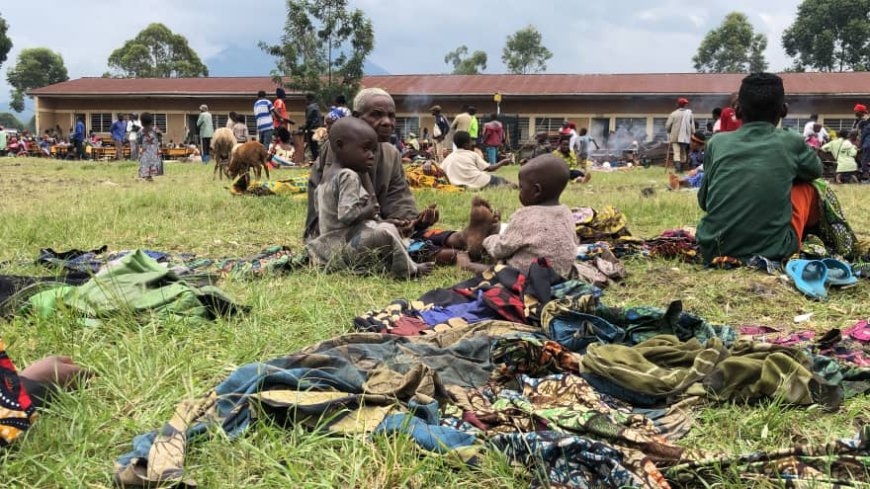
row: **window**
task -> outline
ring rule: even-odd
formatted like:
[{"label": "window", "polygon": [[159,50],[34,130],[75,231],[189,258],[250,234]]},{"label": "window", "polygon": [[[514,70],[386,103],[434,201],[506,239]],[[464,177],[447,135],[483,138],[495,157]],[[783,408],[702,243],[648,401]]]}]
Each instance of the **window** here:
[{"label": "window", "polygon": [[90,113],[90,119],[91,123],[89,129],[95,132],[102,133],[106,133],[110,132],[113,121],[113,114],[109,113]]},{"label": "window", "polygon": [[222,127],[226,127],[229,118],[228,115],[220,114],[216,114],[213,116],[213,120],[215,129]]},{"label": "window", "polygon": [[165,113],[153,114],[154,120],[154,125],[160,132],[165,133],[167,132],[167,116]]},{"label": "window", "polygon": [[712,118],[695,118],[696,130],[706,131],[709,124],[711,128],[715,125],[716,119]]},{"label": "window", "polygon": [[518,130],[518,141],[515,141],[514,144],[525,142],[531,140],[530,127],[530,118],[526,117],[519,117],[517,122]]},{"label": "window", "polygon": [[625,139],[629,139],[629,134],[631,140],[635,140],[639,142],[647,141],[648,137],[646,130],[647,120],[646,118],[616,118],[615,121],[616,122],[615,129],[617,137],[625,135]]},{"label": "window", "polygon": [[790,129],[802,134],[806,123],[810,121],[808,118],[784,118],[781,123],[781,127],[785,129]]},{"label": "window", "polygon": [[419,117],[396,117],[396,127],[403,138],[412,132],[419,136]]},{"label": "window", "polygon": [[668,133],[666,129],[667,120],[666,116],[662,118],[653,118],[653,140],[668,140]]},{"label": "window", "polygon": [[835,119],[825,118],[823,120],[823,124],[826,129],[832,129],[837,131],[846,130],[851,130],[856,119],[852,118],[842,119]]},{"label": "window", "polygon": [[558,131],[561,129],[561,126],[564,121],[564,118],[558,117],[540,117],[535,119],[535,129],[537,133],[545,132]]}]

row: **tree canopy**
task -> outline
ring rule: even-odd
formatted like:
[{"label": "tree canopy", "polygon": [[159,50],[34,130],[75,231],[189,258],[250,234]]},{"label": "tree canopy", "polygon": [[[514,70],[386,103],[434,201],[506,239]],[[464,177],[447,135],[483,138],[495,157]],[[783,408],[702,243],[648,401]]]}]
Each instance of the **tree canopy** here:
[{"label": "tree canopy", "polygon": [[453,74],[468,75],[475,75],[486,69],[487,61],[487,54],[479,50],[474,52],[469,56],[467,46],[463,45],[445,55],[444,62],[449,65],[453,65]]},{"label": "tree canopy", "polygon": [[287,15],[280,44],[272,45],[260,42],[259,47],[276,58],[276,67],[273,73],[275,80],[293,90],[313,94],[321,104],[327,105],[338,95],[352,96],[359,88],[364,72],[364,61],[374,48],[374,31],[370,20],[360,9],[348,9],[347,0],[287,0]]},{"label": "tree canopy", "polygon": [[0,112],[0,126],[3,126],[5,128],[13,128],[21,130],[25,128],[24,124],[13,114],[9,112]]},{"label": "tree canopy", "polygon": [[502,60],[510,73],[521,74],[539,73],[546,71],[546,61],[553,57],[552,52],[542,45],[542,35],[534,26],[530,25],[509,36],[503,49]]},{"label": "tree canopy", "polygon": [[782,42],[787,54],[795,59],[793,69],[800,72],[809,69],[827,72],[836,71],[863,71],[870,70],[870,0],[805,0],[799,5],[795,22],[783,32]]},{"label": "tree canopy", "polygon": [[755,32],[746,15],[740,12],[732,12],[727,15],[719,27],[710,31],[702,41],[693,60],[696,71],[704,73],[762,72],[767,70],[768,64],[764,56],[764,52],[767,47],[767,39],[765,35]]},{"label": "tree canopy", "polygon": [[108,59],[109,70],[114,70],[116,76],[131,78],[155,77],[159,78],[178,77],[193,77],[208,76],[208,69],[194,50],[189,46],[186,37],[174,33],[164,25],[159,23],[151,23],[134,38],[125,42],[123,46],[113,51]]},{"label": "tree canopy", "polygon": [[68,80],[68,74],[61,55],[47,48],[28,48],[22,50],[18,55],[16,65],[7,71],[7,81],[12,87],[10,107],[17,112],[22,112],[24,108],[24,98],[28,90],[41,87]]},{"label": "tree canopy", "polygon": [[9,53],[13,45],[11,40],[8,36],[8,25],[4,18],[0,15],[0,67],[7,59],[8,53]]}]

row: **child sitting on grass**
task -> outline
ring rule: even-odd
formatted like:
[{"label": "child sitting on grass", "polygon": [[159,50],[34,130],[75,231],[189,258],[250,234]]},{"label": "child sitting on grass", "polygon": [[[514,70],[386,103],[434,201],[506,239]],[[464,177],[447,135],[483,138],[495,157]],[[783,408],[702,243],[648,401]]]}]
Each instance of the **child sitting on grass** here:
[{"label": "child sitting on grass", "polygon": [[309,242],[306,247],[314,263],[333,270],[346,268],[369,271],[377,269],[390,271],[395,277],[404,279],[429,273],[433,267],[432,263],[417,264],[410,258],[398,229],[392,224],[379,220],[379,208],[369,175],[375,163],[375,153],[378,149],[377,133],[367,124],[358,118],[346,117],[335,122],[331,129],[330,139],[330,150],[335,156],[336,162],[317,187],[315,196],[319,222],[320,236]]},{"label": "child sitting on grass", "polygon": [[681,178],[672,172],[669,172],[669,185],[672,190],[678,190],[683,187],[692,188],[698,188],[703,180],[706,139],[706,135],[702,131],[698,131],[691,137],[689,160],[691,169],[685,177]]},{"label": "child sitting on grass", "polygon": [[579,161],[571,146],[571,141],[572,135],[567,134],[560,136],[560,144],[558,148],[551,153],[566,163],[570,173],[570,180],[576,183],[587,183],[591,178],[591,174],[589,171],[587,160]]},{"label": "child sitting on grass", "polygon": [[[553,155],[544,155],[533,159],[521,167],[519,174],[519,198],[523,206],[512,215],[503,234],[489,236],[483,240],[483,246],[491,258],[502,261],[528,275],[533,260],[546,257],[555,271],[564,277],[572,273],[578,243],[574,218],[570,209],[558,201],[570,178],[570,172],[562,160]],[[468,254],[460,253],[456,262],[461,269],[481,273],[487,269],[485,265],[472,262]]]}]

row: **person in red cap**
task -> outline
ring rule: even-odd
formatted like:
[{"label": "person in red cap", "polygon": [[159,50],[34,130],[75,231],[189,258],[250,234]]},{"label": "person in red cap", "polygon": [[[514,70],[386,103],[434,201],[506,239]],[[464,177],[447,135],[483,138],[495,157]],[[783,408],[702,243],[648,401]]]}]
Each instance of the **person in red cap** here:
[{"label": "person in red cap", "polygon": [[688,158],[688,150],[695,127],[693,113],[688,107],[689,101],[685,98],[680,97],[677,102],[677,109],[670,114],[666,123],[666,129],[669,135],[669,141],[672,145],[674,166],[677,172],[681,172]]},{"label": "person in red cap", "polygon": [[861,180],[867,180],[870,176],[870,124],[868,124],[868,110],[866,106],[862,104],[856,104],[853,110],[857,119],[853,125],[853,130],[859,131],[859,139],[860,157],[861,163],[859,171]]}]

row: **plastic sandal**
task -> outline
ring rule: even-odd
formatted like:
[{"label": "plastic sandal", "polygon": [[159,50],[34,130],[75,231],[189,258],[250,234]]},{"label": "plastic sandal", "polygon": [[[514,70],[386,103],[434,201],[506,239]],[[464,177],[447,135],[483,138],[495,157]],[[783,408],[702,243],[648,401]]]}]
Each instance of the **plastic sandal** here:
[{"label": "plastic sandal", "polygon": [[816,260],[808,260],[796,259],[788,262],[786,269],[787,274],[794,282],[798,290],[813,299],[823,299],[827,297],[827,292],[825,285],[828,273],[828,269],[822,261]]},{"label": "plastic sandal", "polygon": [[851,266],[839,260],[831,258],[827,258],[820,261],[828,268],[827,283],[836,286],[849,286],[857,283],[857,279],[852,272]]}]

